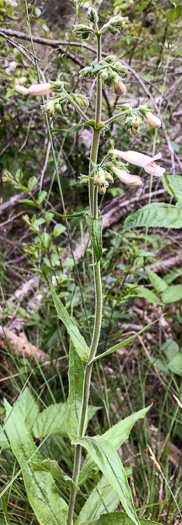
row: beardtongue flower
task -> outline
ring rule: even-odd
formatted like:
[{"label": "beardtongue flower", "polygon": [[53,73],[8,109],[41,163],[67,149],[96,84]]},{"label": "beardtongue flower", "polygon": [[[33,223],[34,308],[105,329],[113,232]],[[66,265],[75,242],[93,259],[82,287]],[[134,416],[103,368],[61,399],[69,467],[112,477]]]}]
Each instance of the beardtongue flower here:
[{"label": "beardtongue flower", "polygon": [[155,115],[150,112],[147,112],[145,117],[148,123],[149,124],[153,127],[157,128],[161,126],[161,122],[159,118]]},{"label": "beardtongue flower", "polygon": [[40,84],[32,84],[29,88],[28,90],[29,94],[34,96],[41,95],[46,95],[50,93],[53,88],[53,86],[49,83],[44,83]]},{"label": "beardtongue flower", "polygon": [[131,186],[141,186],[142,184],[142,179],[138,176],[132,175],[127,172],[124,170],[122,170],[114,166],[112,166],[112,170],[123,183],[128,185]]},{"label": "beardtongue flower", "polygon": [[154,161],[161,158],[161,153],[159,153],[153,157],[137,152],[133,151],[127,151],[123,152],[119,150],[113,149],[112,152],[115,156],[121,158],[130,163],[143,168],[147,173],[158,177],[162,177],[162,176],[165,171],[165,169],[157,165]]}]

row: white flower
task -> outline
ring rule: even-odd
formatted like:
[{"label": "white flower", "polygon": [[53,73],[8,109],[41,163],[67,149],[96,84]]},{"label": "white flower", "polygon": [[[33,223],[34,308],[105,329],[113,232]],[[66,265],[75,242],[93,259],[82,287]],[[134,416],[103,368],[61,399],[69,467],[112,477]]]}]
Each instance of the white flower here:
[{"label": "white flower", "polygon": [[157,165],[157,164],[153,161],[161,158],[161,153],[159,153],[153,157],[151,157],[135,151],[126,151],[124,152],[114,149],[113,148],[112,152],[115,156],[123,159],[128,162],[137,166],[143,167],[146,172],[152,175],[154,175],[158,177],[161,177],[165,171],[165,169]]},{"label": "white flower", "polygon": [[50,83],[44,83],[42,84],[32,84],[29,88],[28,90],[29,94],[34,96],[41,95],[45,95],[50,93],[53,88]]},{"label": "white flower", "polygon": [[124,170],[122,170],[114,166],[112,166],[112,170],[122,182],[130,186],[140,186],[142,185],[142,181],[140,177],[138,176],[132,175],[127,172]]},{"label": "white flower", "polygon": [[161,126],[161,122],[159,118],[155,115],[150,112],[147,112],[145,117],[148,123],[153,127],[157,128]]}]

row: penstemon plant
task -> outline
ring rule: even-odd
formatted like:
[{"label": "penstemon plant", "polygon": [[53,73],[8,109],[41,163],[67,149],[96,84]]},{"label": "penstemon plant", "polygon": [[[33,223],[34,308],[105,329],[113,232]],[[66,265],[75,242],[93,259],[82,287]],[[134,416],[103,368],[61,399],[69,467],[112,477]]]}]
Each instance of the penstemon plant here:
[{"label": "penstemon plant", "polygon": [[[114,352],[131,342],[150,325],[134,335],[106,350],[104,354],[97,354],[102,320],[102,286],[100,262],[102,254],[102,219],[98,204],[98,195],[104,195],[116,175],[125,185],[139,187],[142,183],[141,177],[129,173],[128,163],[141,167],[152,176],[162,177],[165,188],[174,195],[174,179],[166,175],[164,169],[155,163],[160,154],[153,157],[134,151],[122,151],[115,149],[112,140],[106,157],[98,165],[98,152],[100,135],[103,131],[108,136],[110,124],[117,119],[122,119],[126,127],[135,135],[144,120],[154,127],[160,127],[161,123],[159,118],[151,113],[149,102],[134,109],[129,105],[119,105],[119,111],[106,121],[102,122],[102,90],[103,84],[114,90],[116,94],[125,94],[126,90],[123,77],[127,72],[126,68],[114,55],[102,57],[102,36],[108,31],[115,35],[123,29],[128,21],[119,15],[113,17],[99,29],[97,10],[90,8],[87,15],[87,24],[78,24],[73,28],[77,36],[86,39],[90,35],[95,36],[97,43],[97,58],[87,67],[82,70],[82,75],[96,79],[96,107],[95,116],[90,120],[85,111],[88,105],[87,97],[80,93],[69,93],[66,88],[66,83],[60,80],[43,84],[32,85],[29,89],[29,95],[51,95],[43,109],[51,116],[62,111],[67,103],[73,105],[82,119],[82,123],[74,125],[69,131],[75,132],[89,125],[92,129],[92,142],[89,166],[89,174],[80,176],[80,182],[89,186],[89,211],[68,216],[56,213],[56,216],[69,218],[84,215],[92,247],[93,278],[95,293],[95,307],[93,332],[90,347],[86,342],[75,321],[70,315],[62,302],[56,289],[56,280],[47,277],[49,287],[59,319],[63,322],[70,337],[69,366],[69,395],[67,403],[59,403],[39,412],[35,401],[27,389],[20,395],[13,408],[5,401],[6,416],[4,440],[5,446],[10,445],[21,469],[28,497],[38,522],[42,525],[83,525],[104,525],[108,524],[129,525],[149,524],[153,522],[138,518],[127,477],[127,471],[123,466],[116,451],[128,437],[133,424],[140,418],[144,417],[150,407],[145,408],[121,421],[101,436],[87,437],[86,432],[89,417],[94,412],[89,402],[92,368],[97,360]],[[160,203],[151,203],[127,218],[124,225],[125,229],[140,226],[166,226],[181,227],[181,207]],[[37,448],[32,439],[32,435],[38,438],[56,433],[69,438],[74,449],[74,461],[72,477],[66,475],[55,460],[45,459],[41,456],[41,446]],[[99,471],[103,473],[79,514],[75,510],[75,504],[79,488]],[[70,488],[69,503],[64,500],[57,488],[55,481]],[[33,426],[29,421],[27,406],[31,406],[34,416]],[[124,511],[116,511],[119,502],[123,505]],[[88,453],[83,465],[83,448]],[[30,183],[29,196],[34,187]],[[33,223],[30,228],[37,231]],[[29,220],[26,215],[24,219],[29,224]]]}]

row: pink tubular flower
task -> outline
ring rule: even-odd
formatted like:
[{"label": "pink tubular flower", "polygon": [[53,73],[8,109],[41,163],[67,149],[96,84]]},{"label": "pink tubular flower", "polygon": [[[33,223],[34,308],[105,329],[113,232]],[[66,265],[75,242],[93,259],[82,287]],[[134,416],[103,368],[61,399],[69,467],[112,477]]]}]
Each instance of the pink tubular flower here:
[{"label": "pink tubular flower", "polygon": [[150,112],[147,112],[145,117],[148,123],[149,124],[153,127],[157,128],[161,126],[161,122],[159,118],[155,115]]},{"label": "pink tubular flower", "polygon": [[140,186],[142,185],[142,181],[140,177],[138,176],[132,175],[127,172],[124,170],[118,169],[117,167],[113,166],[112,165],[112,170],[122,182],[130,186]]},{"label": "pink tubular flower", "polygon": [[36,96],[39,95],[46,95],[50,93],[53,88],[50,83],[43,83],[41,84],[32,84],[29,88],[28,90],[30,95]]},{"label": "pink tubular flower", "polygon": [[165,171],[165,169],[159,166],[154,162],[153,161],[161,158],[161,153],[159,153],[153,157],[134,151],[126,151],[124,152],[114,149],[113,148],[112,152],[115,156],[121,158],[126,161],[137,166],[139,166],[143,168],[147,173],[158,177],[162,177],[162,176]]}]

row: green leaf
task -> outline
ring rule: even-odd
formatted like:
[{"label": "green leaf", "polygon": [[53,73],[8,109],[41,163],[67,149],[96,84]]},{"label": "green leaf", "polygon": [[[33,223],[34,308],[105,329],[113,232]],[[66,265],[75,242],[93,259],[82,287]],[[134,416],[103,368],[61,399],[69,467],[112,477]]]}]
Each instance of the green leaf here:
[{"label": "green leaf", "polygon": [[133,228],[142,227],[153,227],[176,228],[182,228],[182,210],[173,205],[164,203],[153,203],[145,206],[133,214],[128,216],[124,223],[124,228],[125,230]]},{"label": "green leaf", "polygon": [[161,302],[158,298],[156,294],[147,288],[143,286],[137,286],[135,289],[138,297],[142,297],[146,299],[149,303],[160,304],[161,304]]},{"label": "green leaf", "polygon": [[22,415],[19,410],[19,407],[16,402],[12,408],[6,400],[5,401],[6,416],[5,429],[13,452],[21,468],[26,491],[31,506],[40,525],[46,525],[51,523],[51,525],[66,525],[67,517],[67,505],[63,499],[59,497],[58,491],[54,481],[50,473],[44,472],[34,472],[29,463],[31,459],[36,460],[42,459],[37,448],[23,422]]},{"label": "green leaf", "polygon": [[38,197],[38,203],[41,204],[45,199],[47,195],[47,191],[43,190],[39,192]]},{"label": "green leaf", "polygon": [[30,390],[26,387],[21,393],[18,398],[16,402],[16,408],[19,412],[19,419],[21,416],[23,422],[28,430],[31,430],[38,416],[39,412],[38,404],[36,402],[33,395],[31,394]]},{"label": "green leaf", "polygon": [[94,120],[90,120],[81,124],[77,124],[72,126],[72,127],[66,129],[56,128],[51,131],[55,132],[59,132],[72,133],[80,131],[84,126],[88,126],[95,127],[95,122]]},{"label": "green leaf", "polygon": [[[88,524],[84,524],[87,525],[132,525],[133,521],[129,518],[125,512],[116,512],[112,513],[108,513],[103,515],[99,518],[99,520],[93,522],[93,521]],[[156,522],[154,522],[147,519],[139,518],[138,519],[138,523],[141,525],[163,525]]]},{"label": "green leaf", "polygon": [[88,437],[79,439],[76,443],[79,444],[85,448],[91,456],[105,477],[114,489],[118,494],[121,502],[127,513],[127,514],[135,525],[139,525],[139,521],[136,514],[131,492],[125,471],[117,453],[112,445],[107,441],[99,436],[97,436],[92,438]]},{"label": "green leaf", "polygon": [[32,201],[27,199],[20,199],[20,201],[18,202],[25,204],[35,207],[37,207],[38,209],[39,205]]},{"label": "green leaf", "polygon": [[47,232],[43,232],[41,236],[42,241],[45,248],[48,249],[50,245],[51,238],[49,234]]},{"label": "green leaf", "polygon": [[119,497],[117,492],[108,482],[108,480],[103,477],[94,488],[83,506],[75,525],[84,525],[89,524],[91,520],[97,519],[107,510],[111,512],[117,508],[119,501]]},{"label": "green leaf", "polygon": [[147,275],[150,281],[150,282],[155,290],[160,293],[164,292],[168,287],[167,283],[161,278],[151,270],[149,268],[145,268],[145,272]]},{"label": "green leaf", "polygon": [[171,195],[177,200],[178,200],[182,199],[182,176],[180,175],[168,175],[165,173],[162,177],[162,181],[163,185],[166,190]]},{"label": "green leaf", "polygon": [[62,234],[66,229],[67,228],[63,225],[61,224],[57,224],[54,226],[53,235],[55,237],[56,237]]},{"label": "green leaf", "polygon": [[54,215],[59,217],[64,218],[70,219],[79,217],[80,218],[84,216],[85,216],[85,211],[77,212],[73,214],[65,215],[63,215],[57,212],[55,212],[51,210],[49,210],[50,213]]},{"label": "green leaf", "polygon": [[168,288],[163,292],[162,297],[162,301],[165,303],[171,303],[176,302],[182,299],[182,285],[178,284],[180,285],[174,285],[168,286]]},{"label": "green leaf", "polygon": [[182,376],[182,353],[178,353],[173,357],[168,365],[168,369],[172,372],[180,376]]},{"label": "green leaf", "polygon": [[170,360],[177,354],[179,353],[179,347],[177,343],[173,340],[172,339],[168,339],[162,346],[162,350],[163,350],[167,358]]},{"label": "green leaf", "polygon": [[53,478],[62,483],[67,485],[75,490],[78,490],[79,488],[73,481],[70,477],[65,474],[64,473],[56,461],[48,458],[43,460],[33,461],[31,462],[31,466],[35,472],[36,471],[49,472],[52,476]]},{"label": "green leaf", "polygon": [[181,14],[181,7],[179,6],[176,7],[171,9],[168,13],[167,17],[169,22],[175,23],[177,21]]},{"label": "green leaf", "polygon": [[78,354],[75,350],[71,342],[69,353],[69,374],[68,372],[69,380],[69,392],[68,403],[69,407],[67,425],[67,430],[70,440],[73,441],[77,438],[78,432],[79,420],[81,411],[82,397],[83,387],[84,373],[84,369],[82,361]]},{"label": "green leaf", "polygon": [[[101,436],[104,440],[105,439],[110,442],[113,447],[117,450],[129,437],[131,429],[138,420],[144,417],[152,405],[149,406],[138,411],[132,414],[112,427]],[[95,465],[92,459],[88,457],[85,464],[80,472],[79,483],[80,487],[93,473],[97,472]]]},{"label": "green leaf", "polygon": [[102,255],[102,218],[101,216],[96,219],[92,218],[90,215],[86,215],[86,221],[89,233],[90,238],[94,252],[97,262],[99,261]]},{"label": "green leaf", "polygon": [[31,193],[36,186],[37,184],[37,178],[34,176],[33,176],[29,179],[28,184],[28,188]]},{"label": "green leaf", "polygon": [[68,407],[67,403],[55,403],[57,404],[52,404],[46,408],[40,413],[39,413],[33,426],[33,435],[37,438],[41,439],[47,435],[56,434],[66,436],[67,434],[66,426],[66,422],[68,415]]},{"label": "green leaf", "polygon": [[104,353],[97,356],[91,361],[89,362],[94,362],[99,359],[116,351],[125,346],[131,342],[142,333],[152,325],[156,322],[157,322],[158,318],[157,320],[149,324],[141,330],[134,335],[119,343],[110,348],[105,352]]},{"label": "green leaf", "polygon": [[64,324],[69,334],[75,349],[80,357],[83,361],[88,361],[89,349],[74,320],[69,314],[56,293],[54,288],[49,281],[50,294],[51,293],[57,313],[59,318]]}]

